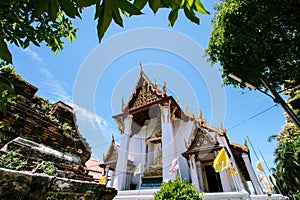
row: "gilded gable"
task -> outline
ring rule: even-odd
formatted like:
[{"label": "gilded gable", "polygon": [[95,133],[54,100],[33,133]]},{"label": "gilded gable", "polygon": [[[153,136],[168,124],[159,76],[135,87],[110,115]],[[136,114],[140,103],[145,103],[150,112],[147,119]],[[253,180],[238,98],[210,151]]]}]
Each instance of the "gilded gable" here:
[{"label": "gilded gable", "polygon": [[122,105],[122,111],[128,110],[134,108],[135,108],[146,105],[161,99],[166,96],[166,85],[163,86],[162,90],[159,88],[157,84],[153,84],[143,71],[141,70],[138,80],[131,96],[126,105]]}]

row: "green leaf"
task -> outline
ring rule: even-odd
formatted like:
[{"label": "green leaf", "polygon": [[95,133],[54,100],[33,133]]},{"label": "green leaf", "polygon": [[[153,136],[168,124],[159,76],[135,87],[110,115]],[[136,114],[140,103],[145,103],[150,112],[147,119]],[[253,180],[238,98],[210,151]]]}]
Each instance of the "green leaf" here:
[{"label": "green leaf", "polygon": [[34,1],[34,5],[33,16],[39,17],[37,16],[39,16],[44,12],[48,11],[48,2],[50,1],[44,0],[36,0]]},{"label": "green leaf", "polygon": [[149,0],[149,5],[153,12],[156,13],[158,9],[159,9],[161,5],[160,0]]},{"label": "green leaf", "polygon": [[195,14],[188,4],[189,3],[185,3],[184,10],[184,12],[187,18],[191,21],[199,25],[200,21],[199,19]]},{"label": "green leaf", "polygon": [[178,17],[178,9],[175,9],[171,10],[168,16],[168,22],[169,26],[173,26]]},{"label": "green leaf", "polygon": [[59,7],[58,1],[56,0],[49,0],[49,2],[48,13],[52,21],[55,21],[56,20]]},{"label": "green leaf", "polygon": [[98,20],[97,28],[99,41],[100,43],[102,39],[112,20],[112,13],[111,4],[111,0],[103,0],[103,2],[101,6],[104,7],[101,9],[100,7],[100,16]]},{"label": "green leaf", "polygon": [[99,4],[97,4],[95,5],[96,11],[95,10],[94,20],[95,20],[99,18],[100,18],[100,13],[103,11],[101,11],[103,8],[104,7]]},{"label": "green leaf", "polygon": [[32,40],[32,43],[37,46],[40,47],[40,45],[36,40]]},{"label": "green leaf", "polygon": [[118,7],[113,3],[112,4],[112,16],[115,23],[122,27],[123,27],[123,21]]},{"label": "green leaf", "polygon": [[3,36],[0,35],[0,59],[4,59],[3,60],[8,62],[11,63],[12,63],[12,56],[9,50],[8,49],[6,42],[4,40]]},{"label": "green leaf", "polygon": [[174,11],[174,9],[178,9],[182,7],[184,4],[185,0],[171,0],[169,4],[170,4],[171,7]]},{"label": "green leaf", "polygon": [[206,11],[203,5],[200,0],[195,0],[193,6],[194,9],[198,12],[202,14],[210,14],[207,10]]},{"label": "green leaf", "polygon": [[28,39],[30,38],[26,38],[22,47],[22,48],[26,49],[29,45],[30,40]]},{"label": "green leaf", "polygon": [[68,16],[72,18],[75,18],[76,16],[80,16],[78,11],[75,6],[76,5],[71,2],[73,1],[67,0],[59,0],[59,5],[60,3],[61,8],[66,14]]},{"label": "green leaf", "polygon": [[140,10],[144,8],[147,2],[147,0],[135,0],[133,4],[136,8],[140,9]]},{"label": "green leaf", "polygon": [[138,15],[142,14],[142,12],[132,4],[126,0],[114,0],[114,4],[118,6],[121,10],[125,11],[131,15]]},{"label": "green leaf", "polygon": [[77,0],[77,3],[80,8],[89,7],[89,6],[97,4],[98,0]]}]

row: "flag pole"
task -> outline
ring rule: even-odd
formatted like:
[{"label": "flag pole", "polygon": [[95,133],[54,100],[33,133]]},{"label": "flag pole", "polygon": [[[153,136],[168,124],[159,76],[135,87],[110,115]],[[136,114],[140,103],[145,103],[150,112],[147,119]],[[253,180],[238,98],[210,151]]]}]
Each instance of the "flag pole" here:
[{"label": "flag pole", "polygon": [[[249,142],[251,147],[252,147],[252,151],[253,150],[258,162],[260,163],[260,160],[258,156],[252,143],[249,137],[247,136],[246,136]],[[266,173],[263,169],[262,171],[263,173],[266,177],[268,184],[270,184],[270,182],[267,175],[266,174]],[[263,160],[265,161],[264,158]]]},{"label": "flag pole", "polygon": [[[269,166],[268,166],[266,161],[259,147],[258,148],[259,152],[267,168],[270,175],[272,175],[270,171],[270,170]],[[271,182],[267,176],[268,180],[269,181],[277,188],[280,193],[282,193],[280,189],[275,182],[274,184],[272,180]]]}]

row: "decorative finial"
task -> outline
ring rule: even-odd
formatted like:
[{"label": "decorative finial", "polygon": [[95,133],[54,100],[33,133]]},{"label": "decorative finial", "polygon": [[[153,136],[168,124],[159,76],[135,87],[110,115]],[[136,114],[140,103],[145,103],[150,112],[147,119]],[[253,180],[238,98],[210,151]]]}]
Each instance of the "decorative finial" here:
[{"label": "decorative finial", "polygon": [[115,141],[114,134],[112,134],[112,142],[114,142]]},{"label": "decorative finial", "polygon": [[220,130],[221,134],[226,134],[226,130],[223,126],[222,121],[220,124]]},{"label": "decorative finial", "polygon": [[199,118],[202,122],[203,118],[202,109],[201,111],[200,109],[199,116]]},{"label": "decorative finial", "polygon": [[143,70],[143,68],[141,60],[140,63],[140,74]]},{"label": "decorative finial", "polygon": [[122,100],[121,111],[124,112],[125,108],[124,98],[122,96]]},{"label": "decorative finial", "polygon": [[187,113],[188,113],[188,106],[186,104],[184,112]]},{"label": "decorative finial", "polygon": [[248,140],[244,139],[244,145],[248,150],[248,146],[247,141]]},{"label": "decorative finial", "polygon": [[166,81],[164,81],[164,85],[163,85],[162,89],[165,95],[166,93]]}]

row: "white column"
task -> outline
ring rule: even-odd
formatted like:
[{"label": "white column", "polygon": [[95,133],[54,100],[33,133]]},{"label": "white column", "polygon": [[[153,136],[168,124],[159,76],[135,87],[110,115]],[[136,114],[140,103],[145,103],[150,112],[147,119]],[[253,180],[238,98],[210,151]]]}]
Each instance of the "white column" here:
[{"label": "white column", "polygon": [[109,166],[107,165],[105,169],[105,183],[103,184],[107,185],[108,179],[108,177],[109,173],[108,175],[109,171]]},{"label": "white column", "polygon": [[146,150],[146,146],[145,142],[147,135],[147,127],[148,123],[147,125],[143,126],[141,130],[141,133],[142,137],[140,138],[141,146],[141,153],[140,157],[141,156],[140,160],[141,164],[141,172],[138,176],[138,180],[139,178],[137,185],[139,190],[141,187],[142,182],[141,178],[145,170],[144,170],[146,162],[146,154],[147,156]]},{"label": "white column", "polygon": [[195,155],[190,155],[189,158],[189,162],[190,166],[191,176],[192,182],[197,189],[200,189],[199,184],[198,176],[197,171],[195,159]]},{"label": "white column", "polygon": [[219,172],[220,178],[221,179],[222,187],[224,192],[232,192],[232,190],[230,186],[230,184],[227,173],[227,170],[223,170]]},{"label": "white column", "polygon": [[116,188],[118,190],[124,190],[126,186],[127,163],[128,159],[128,152],[130,136],[131,132],[132,118],[133,117],[132,115],[128,115],[124,120],[124,132],[121,137],[121,142],[119,152],[115,173],[114,184],[113,182],[114,188]]},{"label": "white column", "polygon": [[197,161],[196,166],[198,177],[199,183],[199,187],[201,191],[204,191],[205,189],[203,179],[202,169],[201,162],[199,161]]},{"label": "white column", "polygon": [[114,187],[115,171],[116,172],[115,170],[114,170],[111,177],[110,187]]},{"label": "white column", "polygon": [[[239,173],[230,178],[234,187],[238,187],[236,188],[232,188],[231,190],[245,191],[245,188],[242,181],[240,173]],[[233,155],[225,137],[226,136],[220,136],[218,142],[219,140],[220,144],[223,144],[226,149],[227,149],[229,154],[232,159],[233,165],[235,166],[239,166],[236,163]],[[229,182],[227,174],[227,170],[220,171],[220,176],[221,176],[225,179],[226,178],[229,185]],[[221,175],[221,174],[225,174],[223,175]],[[222,182],[223,184],[223,181]],[[229,186],[230,188],[230,185]]]},{"label": "white column", "polygon": [[242,156],[243,159],[245,164],[250,177],[252,183],[255,190],[256,194],[264,194],[262,188],[256,175],[250,162],[249,158],[247,154],[243,153]]},{"label": "white column", "polygon": [[176,156],[175,148],[175,144],[173,136],[173,129],[172,125],[170,121],[170,109],[169,104],[164,104],[161,108],[161,118],[162,138],[162,154],[163,174],[163,181],[174,180],[176,176],[176,173],[172,174],[171,175],[169,171],[172,163],[172,161]]}]

